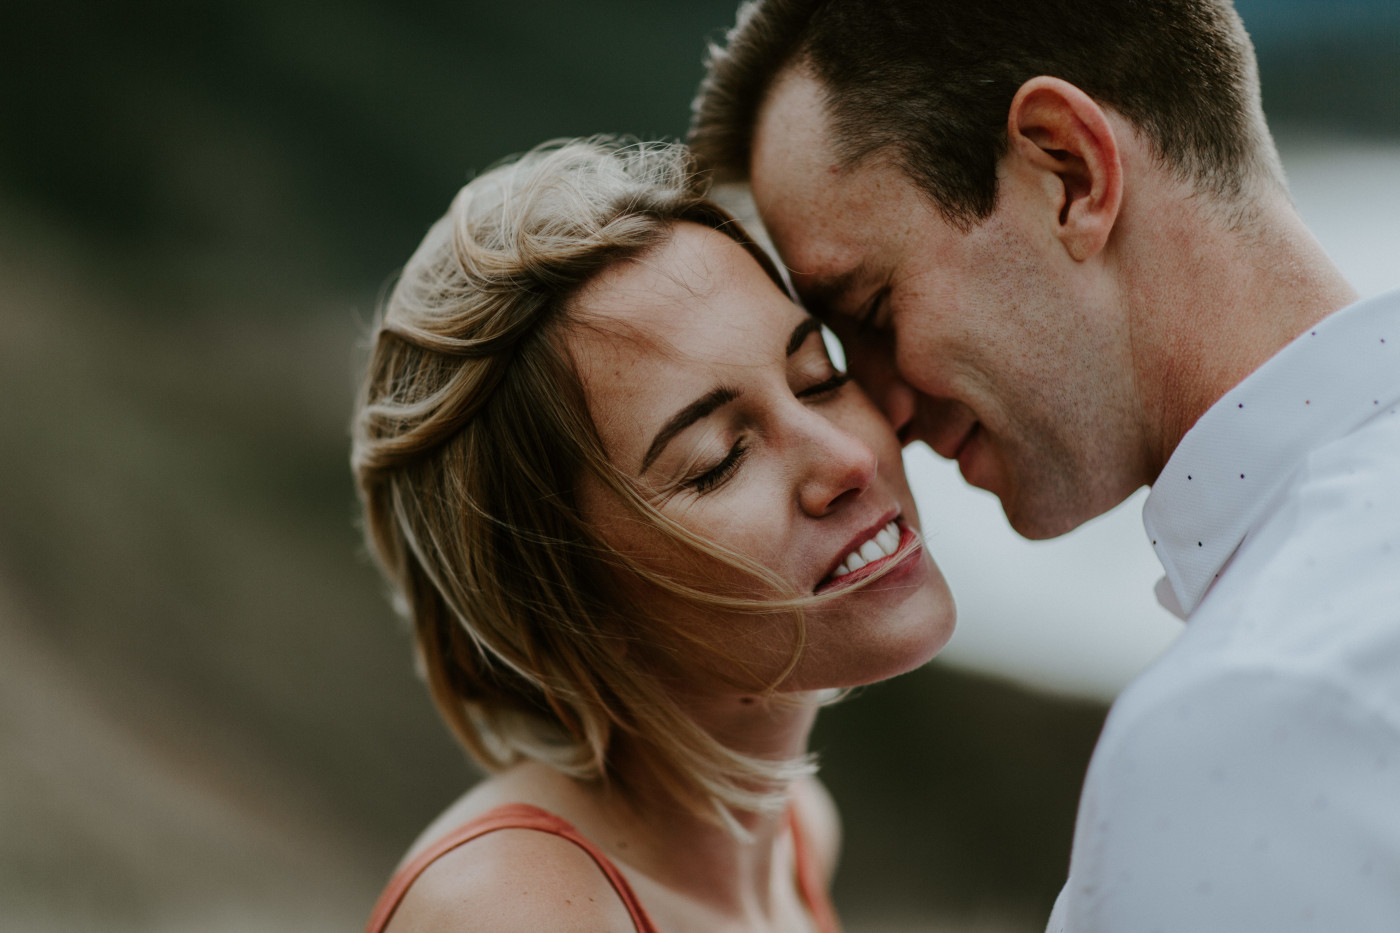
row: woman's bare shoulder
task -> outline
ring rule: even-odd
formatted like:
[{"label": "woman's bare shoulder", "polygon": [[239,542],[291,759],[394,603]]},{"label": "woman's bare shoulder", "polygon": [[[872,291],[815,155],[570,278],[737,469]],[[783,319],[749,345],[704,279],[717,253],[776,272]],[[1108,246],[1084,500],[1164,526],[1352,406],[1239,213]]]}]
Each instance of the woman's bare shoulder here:
[{"label": "woman's bare shoulder", "polygon": [[572,781],[552,769],[529,762],[522,762],[504,771],[487,777],[477,783],[454,801],[427,826],[412,844],[400,862],[401,867],[420,855],[450,833],[501,806],[523,803],[530,804],[549,813],[566,813],[566,792]]},{"label": "woman's bare shoulder", "polygon": [[411,885],[385,933],[536,933],[541,930],[577,933],[631,933],[635,929],[627,909],[600,868],[583,849],[564,838],[528,829],[505,829],[488,833],[441,856]]}]

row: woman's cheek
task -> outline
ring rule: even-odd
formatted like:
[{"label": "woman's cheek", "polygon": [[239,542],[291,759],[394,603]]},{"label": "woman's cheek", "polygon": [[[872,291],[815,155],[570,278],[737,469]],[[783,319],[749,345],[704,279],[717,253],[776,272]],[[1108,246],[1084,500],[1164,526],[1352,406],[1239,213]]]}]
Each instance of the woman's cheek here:
[{"label": "woman's cheek", "polygon": [[710,514],[706,516],[707,537],[775,571],[784,569],[783,558],[795,543],[791,526],[792,505],[795,494],[785,491],[785,486],[772,481],[772,472],[756,468],[734,492]]}]

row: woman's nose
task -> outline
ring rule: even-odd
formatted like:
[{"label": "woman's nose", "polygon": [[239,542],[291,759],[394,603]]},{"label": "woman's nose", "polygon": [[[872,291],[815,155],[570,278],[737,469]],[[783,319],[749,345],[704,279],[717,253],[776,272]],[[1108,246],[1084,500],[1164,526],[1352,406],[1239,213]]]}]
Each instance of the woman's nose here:
[{"label": "woman's nose", "polygon": [[873,484],[878,468],[878,454],[865,440],[820,415],[813,413],[813,434],[804,454],[804,474],[800,482],[799,502],[804,512],[815,517],[828,514],[844,500],[856,498]]}]

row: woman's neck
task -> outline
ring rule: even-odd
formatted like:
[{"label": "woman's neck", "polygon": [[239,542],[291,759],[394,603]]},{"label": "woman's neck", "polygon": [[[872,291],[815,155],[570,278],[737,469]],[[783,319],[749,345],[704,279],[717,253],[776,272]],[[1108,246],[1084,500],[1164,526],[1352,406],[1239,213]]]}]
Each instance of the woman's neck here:
[{"label": "woman's neck", "polygon": [[[773,918],[779,908],[774,899],[792,891],[789,861],[774,865],[789,817],[785,806],[763,813],[745,812],[734,815],[748,838],[676,805],[644,755],[624,740],[609,752],[618,780],[595,788],[597,804],[624,843],[627,863],[658,884],[731,917]],[[734,697],[696,701],[688,705],[697,723],[729,749],[757,758],[783,762],[805,756],[818,707],[815,694],[774,698]],[[791,786],[779,790],[791,798]]]}]

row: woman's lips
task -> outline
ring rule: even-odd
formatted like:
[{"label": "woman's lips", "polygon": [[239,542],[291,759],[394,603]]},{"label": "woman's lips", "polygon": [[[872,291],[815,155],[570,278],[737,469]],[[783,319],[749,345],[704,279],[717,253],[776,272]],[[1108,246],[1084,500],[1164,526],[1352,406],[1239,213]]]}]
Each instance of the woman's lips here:
[{"label": "woman's lips", "polygon": [[[820,593],[854,584],[878,572],[896,561],[900,564],[911,564],[917,561],[918,550],[909,550],[911,545],[918,545],[918,536],[914,531],[896,519],[892,524],[899,530],[898,541],[893,553],[886,554],[855,569],[842,573],[845,563],[830,575],[814,591]],[[900,573],[899,569],[895,571],[888,576]]]}]

